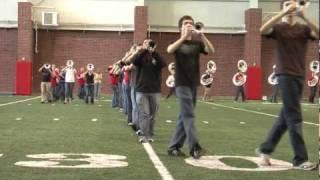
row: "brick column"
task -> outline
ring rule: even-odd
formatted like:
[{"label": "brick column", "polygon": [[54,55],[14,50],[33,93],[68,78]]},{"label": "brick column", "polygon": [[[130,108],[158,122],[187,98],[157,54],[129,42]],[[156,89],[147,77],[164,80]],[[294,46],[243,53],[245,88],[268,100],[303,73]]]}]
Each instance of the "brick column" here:
[{"label": "brick column", "polygon": [[28,61],[32,61],[33,57],[33,38],[32,17],[32,13],[31,6],[32,8],[32,3],[28,2],[19,2],[18,5],[18,33],[17,46],[17,50],[18,60],[21,60],[24,56],[24,59]]},{"label": "brick column", "polygon": [[18,22],[17,45],[17,51],[16,74],[16,94],[21,95],[30,95],[32,92],[32,72],[33,50],[33,38],[32,15],[32,3],[28,2],[18,2]]},{"label": "brick column", "polygon": [[260,8],[253,8],[245,11],[245,22],[247,33],[245,37],[245,47],[244,58],[250,67],[253,63],[256,63],[259,67],[261,63],[261,35],[259,30],[262,24],[262,9]]},{"label": "brick column", "polygon": [[134,22],[134,43],[142,43],[145,38],[147,37],[148,23],[148,10],[147,6],[137,6],[135,7]]}]

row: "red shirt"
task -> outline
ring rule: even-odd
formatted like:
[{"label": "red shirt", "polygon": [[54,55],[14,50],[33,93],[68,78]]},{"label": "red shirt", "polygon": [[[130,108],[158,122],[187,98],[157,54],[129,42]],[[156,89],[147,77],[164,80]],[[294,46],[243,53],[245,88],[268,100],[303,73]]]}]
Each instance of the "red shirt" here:
[{"label": "red shirt", "polygon": [[[84,77],[81,78],[77,80],[79,86],[83,86],[85,83]],[[80,77],[81,73],[79,73],[78,72],[77,77]]]},{"label": "red shirt", "polygon": [[109,74],[111,85],[117,85],[118,83],[118,77],[117,76],[113,74]]},{"label": "red shirt", "polygon": [[51,78],[50,79],[51,85],[52,87],[56,87],[57,85],[58,72],[54,71],[52,74]]}]

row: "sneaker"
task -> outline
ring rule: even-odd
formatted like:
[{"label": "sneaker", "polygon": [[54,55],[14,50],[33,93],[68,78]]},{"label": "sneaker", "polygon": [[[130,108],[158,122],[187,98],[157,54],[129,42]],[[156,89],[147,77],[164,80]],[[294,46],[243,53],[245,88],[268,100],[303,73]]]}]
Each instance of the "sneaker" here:
[{"label": "sneaker", "polygon": [[271,156],[268,154],[262,153],[260,149],[258,147],[255,151],[257,155],[261,158],[261,160],[259,164],[262,166],[271,166],[271,160],[270,162]]},{"label": "sneaker", "polygon": [[145,137],[144,136],[140,136],[138,140],[140,144],[141,143],[146,143],[147,141]]},{"label": "sneaker", "polygon": [[199,149],[195,149],[190,152],[190,154],[194,159],[198,159],[205,154],[205,151],[201,148],[197,148]]},{"label": "sneaker", "polygon": [[142,133],[142,131],[141,130],[137,130],[136,133],[136,135],[140,136]]},{"label": "sneaker", "polygon": [[128,126],[133,126],[134,125],[131,121],[130,123],[129,121]]},{"label": "sneaker", "polygon": [[169,156],[183,157],[187,155],[184,153],[179,149],[172,149],[174,150],[169,150],[167,151]]},{"label": "sneaker", "polygon": [[300,164],[301,165],[293,166],[293,169],[302,170],[310,171],[315,170],[319,169],[318,168],[318,165],[310,162],[308,161],[305,162]]}]

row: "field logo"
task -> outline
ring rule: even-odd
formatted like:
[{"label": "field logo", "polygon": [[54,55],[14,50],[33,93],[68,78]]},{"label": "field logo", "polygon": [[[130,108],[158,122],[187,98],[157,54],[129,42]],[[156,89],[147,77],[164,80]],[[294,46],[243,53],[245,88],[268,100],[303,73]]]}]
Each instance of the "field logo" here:
[{"label": "field logo", "polygon": [[[261,160],[259,157],[239,156],[204,156],[199,159],[195,160],[197,159],[189,158],[185,159],[185,162],[193,166],[206,168],[210,169],[221,170],[242,171],[281,171],[288,170],[292,169],[292,164],[284,161],[273,159],[271,159],[272,166],[263,166],[259,165]],[[225,158],[230,159],[237,159],[246,160],[256,164],[257,167],[253,168],[247,168],[233,167],[228,165],[221,161],[221,160]]]},{"label": "field logo", "polygon": [[113,168],[124,167],[128,166],[128,163],[124,161],[127,157],[118,155],[98,154],[89,154],[81,153],[83,154],[69,153],[51,153],[49,154],[39,154],[27,155],[28,158],[41,159],[37,161],[24,161],[16,162],[15,165],[20,166],[28,167],[49,168]]}]

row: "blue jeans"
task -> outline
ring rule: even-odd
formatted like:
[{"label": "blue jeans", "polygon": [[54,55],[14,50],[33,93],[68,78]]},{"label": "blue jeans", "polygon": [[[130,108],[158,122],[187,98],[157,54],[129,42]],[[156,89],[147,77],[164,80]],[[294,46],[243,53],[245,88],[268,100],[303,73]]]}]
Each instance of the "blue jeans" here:
[{"label": "blue jeans", "polygon": [[119,107],[119,93],[118,86],[116,85],[111,85],[112,90],[113,94],[112,99],[112,106],[113,108],[118,107]]},{"label": "blue jeans", "polygon": [[125,113],[126,111],[128,123],[132,123],[132,109],[131,94],[131,89],[130,85],[124,84],[123,89],[124,87],[125,101],[125,105],[126,103],[125,109]]},{"label": "blue jeans", "polygon": [[138,112],[137,104],[136,99],[136,92],[134,87],[131,87],[131,95],[132,111],[132,121],[136,128],[139,129],[140,129],[139,127]]},{"label": "blue jeans", "polygon": [[188,142],[190,152],[194,150],[195,149],[200,148],[198,141],[196,129],[194,123],[195,115],[194,111],[195,111],[196,102],[197,88],[195,87],[179,86],[175,88],[176,92],[176,94],[180,108],[180,114],[179,114],[175,132],[171,140],[168,148],[169,150],[180,149],[183,145],[185,140],[187,139],[187,144]]},{"label": "blue jeans", "polygon": [[141,129],[142,136],[149,138],[153,137],[154,133],[155,117],[158,111],[160,102],[160,93],[146,93],[138,92],[137,91],[136,96],[137,105],[139,113],[138,114],[140,126],[140,131]]},{"label": "blue jeans", "polygon": [[90,96],[90,101],[93,105],[94,101],[94,84],[87,84],[85,85],[86,89],[86,93],[85,102],[88,103],[89,103],[89,98]]},{"label": "blue jeans", "polygon": [[280,75],[278,81],[279,79],[279,85],[283,100],[283,106],[280,112],[279,117],[275,122],[266,140],[260,147],[261,152],[268,154],[273,153],[283,134],[288,131],[291,144],[294,153],[293,164],[295,166],[299,165],[304,162],[308,160],[308,156],[305,144],[303,137],[302,128],[303,123],[301,109],[300,101],[302,96],[304,82],[304,78],[295,76],[287,75]]},{"label": "blue jeans", "polygon": [[101,95],[101,91],[102,85],[101,83],[95,83],[94,86],[94,91],[95,99],[100,100]]},{"label": "blue jeans", "polygon": [[70,100],[73,99],[73,92],[74,84],[76,83],[72,82],[66,82],[65,85],[65,98],[68,99],[69,97]]}]

